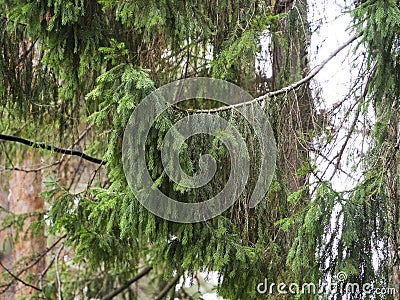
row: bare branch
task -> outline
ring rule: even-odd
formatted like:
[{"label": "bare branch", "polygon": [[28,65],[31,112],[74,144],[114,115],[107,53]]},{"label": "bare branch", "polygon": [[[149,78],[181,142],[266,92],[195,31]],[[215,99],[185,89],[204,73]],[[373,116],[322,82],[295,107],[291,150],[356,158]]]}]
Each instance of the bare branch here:
[{"label": "bare branch", "polygon": [[162,290],[159,295],[154,299],[157,300],[162,300],[167,294],[171,289],[172,288],[175,286],[178,281],[180,277],[180,275],[176,275],[171,281],[167,283],[167,284]]},{"label": "bare branch", "polygon": [[1,261],[0,259],[0,266],[15,280],[23,284],[24,285],[41,292],[43,290],[25,281],[18,276],[20,275],[16,275],[9,270],[9,269],[5,267]]},{"label": "bare branch", "polygon": [[46,248],[43,252],[38,255],[32,263],[25,265],[27,266],[18,272],[19,273],[14,274],[15,276],[11,281],[6,284],[0,286],[1,290],[0,289],[0,294],[4,293],[11,287],[15,280],[17,280],[22,273],[23,273],[34,266],[48,253],[61,241],[67,237],[67,235],[63,235],[49,247]]},{"label": "bare branch", "polygon": [[126,289],[129,288],[130,285],[144,276],[149,273],[152,269],[152,267],[147,267],[145,268],[133,278],[125,283],[125,284],[121,286],[115,290],[100,299],[103,300],[109,300],[111,299],[122,292]]},{"label": "bare branch", "polygon": [[80,151],[75,149],[61,148],[43,143],[41,142],[34,142],[20,137],[1,134],[0,135],[0,140],[11,141],[27,145],[34,148],[39,148],[64,154],[81,157],[83,159],[101,165],[106,164],[106,161],[101,159],[90,156]]},{"label": "bare branch", "polygon": [[38,168],[28,169],[16,167],[9,168],[5,168],[2,170],[0,170],[0,173],[4,171],[19,171],[27,173],[34,172],[38,172],[48,168],[50,168],[61,163],[63,161],[60,159],[50,164],[39,167]]}]

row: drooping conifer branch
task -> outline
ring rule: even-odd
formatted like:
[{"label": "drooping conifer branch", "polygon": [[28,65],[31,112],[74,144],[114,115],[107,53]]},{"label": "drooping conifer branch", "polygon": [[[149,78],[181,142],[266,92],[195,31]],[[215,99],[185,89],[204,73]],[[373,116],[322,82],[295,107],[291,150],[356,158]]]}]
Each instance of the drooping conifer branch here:
[{"label": "drooping conifer branch", "polygon": [[179,110],[191,113],[214,113],[238,108],[255,103],[266,100],[279,95],[285,94],[295,89],[308,82],[316,76],[324,67],[328,62],[332,60],[335,56],[361,36],[361,34],[352,37],[346,42],[329,55],[323,62],[314,69],[306,76],[299,81],[295,82],[290,85],[278,90],[269,92],[250,101],[240,103],[232,105],[219,107],[212,109],[187,109],[181,108],[175,105],[173,107]]},{"label": "drooping conifer branch", "polygon": [[83,159],[97,164],[101,164],[102,165],[106,163],[106,161],[99,158],[93,157],[75,149],[63,148],[58,147],[40,142],[36,142],[19,137],[2,134],[0,134],[0,140],[17,142],[18,143],[26,145],[34,148],[38,148],[56,152],[56,153],[60,153],[68,155],[81,157]]}]

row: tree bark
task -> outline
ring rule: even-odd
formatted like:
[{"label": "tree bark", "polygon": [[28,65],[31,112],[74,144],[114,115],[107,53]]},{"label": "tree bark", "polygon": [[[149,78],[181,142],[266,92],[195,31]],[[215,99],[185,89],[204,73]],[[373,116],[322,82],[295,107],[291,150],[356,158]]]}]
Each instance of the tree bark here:
[{"label": "tree bark", "polygon": [[[10,211],[16,215],[25,214],[32,214],[32,216],[27,217],[24,222],[20,231],[12,229],[12,233],[15,243],[12,250],[14,267],[17,272],[26,267],[25,259],[30,259],[45,249],[46,244],[44,232],[31,237],[31,232],[28,228],[31,222],[38,220],[38,216],[33,214],[44,209],[44,199],[38,195],[42,190],[42,177],[41,172],[33,172],[13,171],[9,185],[9,194],[8,198]],[[22,274],[23,279],[33,285],[37,285],[39,275],[43,271],[45,262],[42,260],[31,268]],[[21,168],[29,168],[40,163],[38,152],[26,152]],[[34,291],[33,289],[24,285],[19,281],[15,288],[15,298],[22,297],[31,297]],[[33,276],[27,276],[28,274]]]},{"label": "tree bark", "polygon": [[[306,84],[283,97],[278,98],[275,109],[277,113],[277,136],[279,151],[279,162],[282,167],[289,192],[293,192],[304,186],[306,182],[306,177],[296,175],[298,169],[303,166],[304,162],[308,159],[307,145],[309,141],[308,131],[312,129],[312,118],[314,111],[314,106],[308,82]],[[309,64],[307,51],[310,35],[307,20],[307,2],[304,0],[295,2],[295,9],[285,1],[276,1],[275,7],[285,8],[287,15],[280,21],[279,28],[281,35],[273,39],[273,59],[272,90],[277,90],[306,76],[309,70]],[[285,2],[281,4],[278,2]]]}]

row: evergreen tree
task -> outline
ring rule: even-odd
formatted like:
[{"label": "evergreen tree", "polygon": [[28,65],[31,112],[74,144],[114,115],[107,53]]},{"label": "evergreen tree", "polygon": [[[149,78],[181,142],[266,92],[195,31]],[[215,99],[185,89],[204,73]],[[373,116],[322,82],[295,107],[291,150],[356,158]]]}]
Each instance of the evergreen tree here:
[{"label": "evergreen tree", "polygon": [[[290,294],[260,294],[255,287],[266,278],[270,283],[322,283],[333,280],[340,270],[346,273],[348,282],[384,287],[399,286],[398,169],[399,127],[398,119],[399,79],[399,2],[395,0],[357,1],[351,11],[360,47],[365,47],[367,60],[359,68],[369,76],[367,81],[360,80],[349,94],[353,102],[354,124],[373,106],[376,118],[372,138],[373,142],[366,156],[361,159],[363,177],[350,192],[335,191],[320,166],[314,164],[311,152],[322,154],[325,148],[314,150],[315,141],[321,139],[324,143],[338,145],[339,130],[328,134],[327,126],[319,123],[309,82],[321,68],[310,71],[308,51],[311,33],[307,19],[307,1],[244,1],[214,0],[186,2],[182,1],[134,1],[94,0],[66,1],[20,0],[0,2],[1,20],[0,89],[1,139],[34,146],[36,157],[57,158],[48,164],[22,171],[13,164],[24,159],[18,143],[2,143],[1,163],[13,172],[39,173],[45,179],[45,190],[41,195],[47,200],[28,229],[22,225],[33,215],[4,209],[3,228],[19,229],[37,245],[44,242],[44,227],[47,234],[47,248],[7,265],[2,263],[3,275],[0,293],[9,292],[16,282],[30,293],[30,298],[61,299],[87,298],[104,299],[144,299],[148,297],[202,297],[198,292],[175,288],[180,279],[201,282],[199,271],[215,272],[219,275],[218,294],[227,299],[292,299]],[[278,148],[276,171],[268,195],[254,208],[247,207],[258,177],[265,176],[260,168],[260,148],[253,129],[234,110],[222,108],[219,102],[199,97],[170,108],[157,119],[146,140],[146,155],[148,170],[157,187],[172,198],[189,203],[207,200],[220,191],[228,181],[229,167],[219,169],[213,181],[200,189],[187,189],[167,177],[161,161],[162,140],[171,126],[187,115],[202,110],[220,116],[236,127],[245,138],[251,159],[250,178],[244,191],[234,205],[221,215],[203,222],[185,224],[168,221],[154,215],[141,205],[131,191],[123,170],[122,153],[123,134],[132,113],[145,97],[157,88],[178,79],[201,76],[222,79],[240,86],[263,103],[263,108],[270,119]],[[198,158],[208,152],[223,166],[230,166],[230,154],[219,138],[196,135],[185,141],[183,149],[169,148],[179,153],[181,167],[191,176],[199,169]],[[272,77],[268,76],[255,65],[264,36],[271,38]],[[348,138],[339,154],[332,159],[338,168],[349,137],[356,135],[356,124],[347,131]],[[355,299],[377,299],[356,290],[349,296]],[[299,293],[298,299],[318,298],[318,295]],[[31,143],[16,136],[47,143]],[[3,181],[2,188],[11,187],[12,182]],[[379,262],[378,271],[373,267],[376,256]],[[133,283],[139,284],[140,291],[131,287]],[[346,293],[339,291],[329,297]],[[361,86],[363,94],[356,94]]]}]

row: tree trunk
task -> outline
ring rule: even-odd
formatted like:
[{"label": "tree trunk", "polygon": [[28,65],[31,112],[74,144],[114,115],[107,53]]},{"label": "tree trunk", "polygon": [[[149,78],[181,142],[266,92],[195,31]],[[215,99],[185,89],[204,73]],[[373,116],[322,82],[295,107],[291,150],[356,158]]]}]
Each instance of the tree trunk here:
[{"label": "tree trunk", "polygon": [[[278,99],[275,105],[277,127],[277,136],[279,151],[279,162],[283,170],[289,192],[293,192],[304,186],[306,180],[306,176],[296,176],[297,170],[304,165],[304,163],[308,158],[307,145],[310,139],[307,135],[308,131],[312,129],[312,115],[314,111],[314,106],[309,85],[305,84],[297,90]],[[309,70],[308,55],[307,51],[310,35],[307,20],[307,4],[305,0],[300,1],[295,1],[296,8],[291,7],[287,1],[277,1],[275,4],[275,11],[280,12],[286,12],[287,16],[280,21],[279,30],[282,33],[273,39],[273,61],[272,90],[276,90],[298,80],[306,75]]]},{"label": "tree trunk", "polygon": [[[44,232],[31,237],[31,232],[28,228],[30,223],[37,220],[38,216],[35,213],[44,209],[44,199],[38,195],[42,190],[42,179],[41,172],[32,172],[14,171],[11,178],[9,189],[10,193],[8,197],[10,211],[16,215],[27,214],[33,214],[25,219],[20,231],[13,229],[12,233],[15,243],[12,250],[14,266],[13,271],[15,273],[27,268],[33,264],[38,254],[44,250],[46,245]],[[38,285],[38,277],[43,270],[45,261],[41,260],[21,274],[21,278],[25,281],[36,286]],[[28,151],[24,158],[21,168],[31,168],[40,164],[39,156],[37,152]],[[34,290],[20,282],[18,282],[15,288],[15,297],[32,297]]]}]

